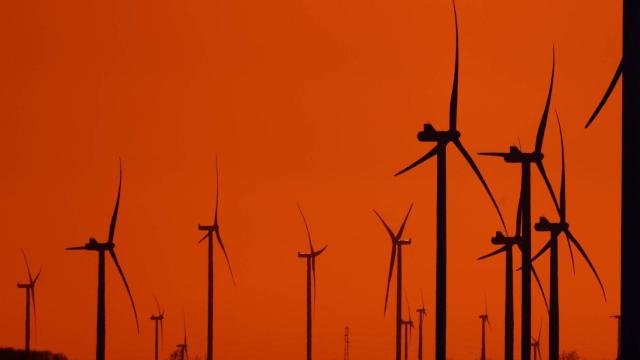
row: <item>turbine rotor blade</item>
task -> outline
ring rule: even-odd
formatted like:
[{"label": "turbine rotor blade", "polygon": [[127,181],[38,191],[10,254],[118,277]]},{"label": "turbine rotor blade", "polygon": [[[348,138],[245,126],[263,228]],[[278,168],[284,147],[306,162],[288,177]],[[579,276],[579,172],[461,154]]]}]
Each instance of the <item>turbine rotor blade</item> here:
[{"label": "turbine rotor blade", "polygon": [[219,195],[219,178],[218,161],[217,154],[216,157],[215,163],[216,171],[216,198],[215,202],[214,219],[214,226],[218,224],[218,215]]},{"label": "turbine rotor blade", "polygon": [[21,249],[21,250],[26,267],[28,271],[28,274],[29,278],[31,284],[33,281],[32,275],[30,269],[26,255],[23,249]]},{"label": "turbine rotor blade", "polygon": [[79,246],[75,247],[67,247],[66,250],[85,250],[86,248],[86,246]]},{"label": "turbine rotor blade", "polygon": [[481,260],[494,256],[507,250],[509,245],[505,245],[500,248],[487,254],[477,258],[477,260]]},{"label": "turbine rotor blade", "polygon": [[405,227],[406,224],[410,214],[413,207],[413,203],[412,202],[406,214],[399,230],[396,236],[396,240],[398,241],[401,240]]},{"label": "turbine rotor blade", "polygon": [[225,258],[231,275],[232,281],[234,285],[236,284],[235,279],[230,262],[230,261],[225,248],[222,241],[219,228],[215,231],[215,232],[217,239],[218,242],[223,252]]},{"label": "turbine rotor blade", "polygon": [[449,113],[450,119],[449,130],[451,131],[456,130],[457,120],[458,94],[458,87],[459,65],[459,39],[458,24],[457,13],[454,0],[453,5],[455,25],[455,55],[454,76],[453,80],[451,96],[450,101],[450,108]]},{"label": "turbine rotor blade", "polygon": [[200,243],[206,239],[210,236],[211,236],[211,233],[213,232],[209,231],[197,242]]},{"label": "turbine rotor blade", "polygon": [[546,251],[551,247],[552,240],[549,240],[536,254],[531,260],[532,263],[536,260]]},{"label": "turbine rotor blade", "polygon": [[573,273],[575,276],[575,263],[573,249],[571,242],[568,237],[566,237],[570,255],[571,259]]},{"label": "turbine rotor blade", "polygon": [[553,88],[555,71],[555,48],[553,48],[552,70],[549,88],[544,110],[541,118],[536,137],[535,152],[539,154],[542,150],[543,141],[548,115]]},{"label": "turbine rotor blade", "polygon": [[158,313],[159,315],[161,312],[161,310],[159,302],[156,296],[154,294],[153,297],[155,301]]},{"label": "turbine rotor blade", "polygon": [[114,243],[115,230],[117,219],[119,207],[121,191],[122,179],[122,163],[120,159],[119,183],[116,202],[115,205],[109,228],[108,243]]},{"label": "turbine rotor blade", "polygon": [[313,254],[314,250],[312,243],[309,227],[305,217],[299,204],[298,205],[298,209],[303,220],[307,234],[310,250],[311,254],[312,252]]},{"label": "turbine rotor blade", "polygon": [[504,158],[507,154],[508,153],[496,152],[479,152],[478,155],[485,156],[502,157]]},{"label": "turbine rotor blade", "polygon": [[546,171],[542,162],[540,161],[536,161],[535,163],[538,168],[541,175],[546,185],[551,196],[556,209],[558,213],[559,215],[560,213],[560,206],[557,199],[552,186],[548,177]]},{"label": "turbine rotor blade", "polygon": [[490,198],[497,212],[506,234],[507,231],[505,222],[499,207],[491,191],[481,173],[470,154],[467,151],[459,139],[455,139],[453,142],[464,157],[479,179]]},{"label": "turbine rotor blade", "polygon": [[426,161],[438,153],[438,151],[442,150],[444,151],[443,147],[444,146],[439,143],[433,147],[430,151],[420,158],[402,170],[393,175],[398,176],[412,169],[418,165]]},{"label": "turbine rotor blade", "polygon": [[538,275],[533,265],[534,264],[531,264],[531,268],[532,274],[533,274],[537,284],[543,297],[543,298],[547,312],[548,315],[549,313],[549,307],[545,292]]},{"label": "turbine rotor blade", "polygon": [[598,115],[602,108],[603,108],[614,89],[619,79],[623,72],[623,59],[621,59],[616,71],[611,81],[600,102],[587,122],[584,128],[588,128]]},{"label": "turbine rotor blade", "polygon": [[109,251],[109,252],[119,273],[120,274],[126,289],[131,303],[135,318],[137,330],[139,333],[139,324],[137,312],[133,298],[127,281],[123,271],[118,261],[118,260],[115,252],[112,247]]},{"label": "turbine rotor blade", "polygon": [[570,231],[567,229],[564,231],[568,238],[578,250],[589,266],[591,270],[595,276],[599,284],[603,294],[606,303],[606,293],[602,282],[594,266],[584,249]]},{"label": "turbine rotor blade", "polygon": [[391,239],[393,245],[395,242],[396,236],[388,225],[379,213],[375,210],[374,211],[374,212],[380,220],[384,226]]},{"label": "turbine rotor blade", "polygon": [[562,164],[561,172],[561,176],[560,195],[559,193],[560,199],[560,218],[561,222],[566,222],[566,195],[565,182],[566,184],[565,175],[565,154],[563,136],[562,128],[558,114],[556,109],[555,112],[559,130],[560,135],[561,151],[561,166]]}]

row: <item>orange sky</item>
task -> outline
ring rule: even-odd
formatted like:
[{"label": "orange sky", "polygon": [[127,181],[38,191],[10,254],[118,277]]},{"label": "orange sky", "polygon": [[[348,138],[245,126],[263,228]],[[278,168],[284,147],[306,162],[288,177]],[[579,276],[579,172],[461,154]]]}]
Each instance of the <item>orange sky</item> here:
[{"label": "orange sky", "polygon": [[[393,314],[382,314],[390,241],[371,210],[376,208],[396,227],[411,201],[416,203],[406,231],[414,240],[404,253],[407,290],[414,309],[423,291],[428,312],[425,330],[426,355],[433,356],[435,255],[435,161],[397,179],[392,175],[428,150],[414,137],[425,121],[446,127],[453,63],[453,20],[450,0],[409,1],[126,1],[7,1],[0,3],[0,147],[2,200],[0,204],[0,346],[23,346],[24,293],[14,286],[26,276],[19,249],[27,251],[33,268],[44,267],[38,290],[37,348],[67,353],[74,360],[94,357],[97,260],[95,254],[64,252],[66,246],[84,244],[90,235],[105,240],[116,191],[118,155],[124,160],[123,194],[116,238],[117,250],[138,306],[142,326],[137,336],[126,293],[111,262],[107,266],[107,355],[114,360],[152,357],[154,293],[166,308],[165,339],[161,354],[166,357],[181,338],[183,308],[186,314],[192,355],[204,355],[206,327],[206,246],[198,244],[197,224],[211,219],[215,181],[214,156],[219,155],[221,175],[221,226],[238,284],[234,287],[218,253],[215,258],[216,356],[226,359],[295,359],[304,356],[305,263],[295,255],[306,246],[304,228],[295,208],[298,200],[305,210],[316,245],[330,245],[318,261],[318,289],[314,341],[316,359],[341,359],[343,326],[351,326],[352,359],[389,359],[393,353]],[[458,124],[470,152],[505,149],[519,140],[531,150],[548,85],[552,43],[556,46],[557,72],[553,103],[563,120],[567,157],[568,215],[572,230],[593,258],[607,289],[607,303],[581,258],[573,276],[564,241],[561,248],[561,349],[576,350],[590,359],[612,359],[615,355],[616,323],[607,317],[619,311],[620,93],[617,89],[595,125],[587,131],[582,127],[605,89],[621,55],[621,1],[555,1],[459,0],[460,42],[460,106]],[[480,346],[480,315],[486,294],[493,328],[488,333],[489,358],[502,358],[503,257],[479,263],[474,258],[493,249],[488,239],[500,226],[487,197],[460,155],[451,152],[449,163],[449,358],[477,359]],[[519,173],[518,168],[475,156],[511,225],[514,221]],[[555,187],[559,182],[559,139],[555,120],[549,123],[545,147],[547,168]],[[534,215],[555,215],[538,175],[534,173]],[[547,353],[547,324],[538,292],[534,291],[533,333],[543,323],[542,352]],[[547,284],[547,256],[537,265]],[[544,244],[546,235],[534,235],[534,251]],[[515,285],[518,320],[519,279]]]}]

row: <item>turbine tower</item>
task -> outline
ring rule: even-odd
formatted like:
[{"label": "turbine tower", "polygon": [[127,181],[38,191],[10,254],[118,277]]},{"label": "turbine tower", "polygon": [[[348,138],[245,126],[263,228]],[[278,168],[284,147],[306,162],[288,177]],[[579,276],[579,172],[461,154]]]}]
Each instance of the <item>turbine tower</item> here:
[{"label": "turbine tower", "polygon": [[406,223],[413,206],[413,204],[411,204],[397,233],[394,233],[378,212],[374,210],[374,212],[380,220],[385,228],[391,240],[391,256],[385,297],[384,310],[385,316],[388,302],[389,290],[395,264],[397,268],[396,273],[396,328],[395,340],[396,338],[396,360],[401,360],[402,334],[402,246],[408,245],[411,243],[411,239],[405,240],[402,237]]},{"label": "turbine tower", "polygon": [[530,345],[531,333],[531,223],[531,164],[536,165],[548,189],[556,208],[559,213],[559,206],[542,162],[543,158],[542,147],[553,87],[555,67],[555,50],[553,53],[551,79],[544,109],[537,132],[534,152],[522,152],[517,146],[511,146],[508,153],[490,152],[480,153],[481,155],[501,157],[508,163],[521,165],[521,188],[520,192],[522,217],[522,235],[519,246],[522,254],[522,278],[521,285],[522,295],[521,314],[522,318],[521,325],[521,360],[531,360],[531,349]]},{"label": "turbine tower", "polygon": [[349,342],[350,344],[349,337],[349,326],[346,326],[345,328],[344,343],[344,360],[349,360]]},{"label": "turbine tower", "polygon": [[158,337],[159,324],[160,328],[161,335],[163,338],[163,328],[164,312],[161,308],[159,303],[156,297],[154,295],[154,299],[156,303],[158,313],[150,317],[150,320],[154,321],[155,329],[155,344],[154,348],[155,354],[154,360],[158,360],[159,349],[158,345],[158,341],[159,335]]},{"label": "turbine tower", "polygon": [[422,360],[423,358],[423,320],[425,316],[426,318],[426,309],[424,304],[424,300],[421,293],[422,306],[415,311],[418,313],[419,324],[418,327],[419,332],[418,347],[418,360]]},{"label": "turbine tower", "polygon": [[621,319],[620,315],[614,315],[609,317],[614,318],[617,320],[617,351],[616,360],[620,360],[621,350]]},{"label": "turbine tower", "polygon": [[488,186],[473,159],[463,145],[460,139],[461,134],[457,129],[458,81],[458,26],[456,9],[454,1],[453,6],[455,26],[455,59],[452,91],[450,100],[449,121],[449,129],[442,131],[437,131],[431,123],[424,124],[423,130],[419,132],[417,137],[420,142],[434,142],[435,146],[422,157],[404,169],[394,175],[399,176],[435,156],[437,160],[437,188],[436,255],[436,301],[435,360],[446,360],[446,283],[447,238],[446,234],[447,220],[446,216],[447,194],[446,184],[447,174],[446,165],[447,145],[453,143],[468,163],[482,184],[497,211],[503,226],[506,227],[498,206]]},{"label": "turbine tower", "polygon": [[216,159],[216,191],[214,217],[212,225],[204,225],[198,224],[198,230],[206,232],[199,242],[200,243],[206,239],[208,243],[208,248],[207,252],[208,256],[208,278],[207,283],[208,287],[207,316],[207,360],[213,360],[213,255],[214,243],[213,234],[215,234],[217,241],[224,255],[231,277],[233,283],[235,286],[235,281],[230,262],[225,248],[222,241],[220,233],[220,227],[218,221],[219,189],[219,176],[217,158]]},{"label": "turbine tower", "polygon": [[26,255],[23,250],[22,252],[24,260],[28,273],[29,279],[29,283],[18,283],[17,286],[20,289],[25,289],[26,297],[26,305],[25,328],[25,353],[28,357],[30,353],[30,349],[31,315],[31,306],[33,306],[34,322],[34,327],[36,322],[36,313],[35,290],[35,286],[42,270],[39,270],[34,279],[33,278],[29,267]]},{"label": "turbine tower", "polygon": [[482,326],[481,339],[482,343],[481,344],[481,354],[480,359],[482,360],[486,360],[486,343],[485,328],[485,324],[487,324],[490,326],[489,316],[488,316],[486,300],[485,301],[485,310],[484,314],[480,315],[479,317],[481,320],[481,328]]},{"label": "turbine tower", "polygon": [[107,242],[100,243],[94,238],[90,238],[89,242],[83,246],[73,247],[66,248],[68,250],[77,251],[81,250],[98,252],[98,295],[97,318],[96,360],[105,360],[106,336],[106,331],[105,320],[106,316],[105,303],[105,252],[109,253],[122,279],[129,297],[135,318],[137,331],[139,332],[139,325],[136,307],[128,284],[126,278],[117,258],[115,251],[115,230],[120,200],[122,177],[122,166],[120,162],[120,170],[118,190],[114,211],[112,215]]},{"label": "turbine tower", "polygon": [[559,118],[556,113],[560,134],[562,161],[561,179],[559,199],[560,202],[559,221],[552,223],[547,218],[542,216],[539,221],[534,226],[538,232],[550,232],[550,239],[532,259],[534,261],[548,250],[550,255],[550,297],[549,330],[549,360],[559,360],[560,356],[560,352],[559,335],[560,331],[559,310],[559,288],[558,265],[558,239],[561,234],[565,235],[570,252],[573,268],[575,273],[575,267],[572,246],[573,244],[587,263],[595,276],[600,286],[606,302],[606,294],[603,285],[595,268],[582,246],[577,240],[569,229],[569,224],[566,219],[566,198],[564,145],[561,126]]},{"label": "turbine tower", "polygon": [[300,206],[298,206],[299,211],[305,225],[309,246],[309,253],[304,253],[298,252],[298,257],[306,259],[306,275],[307,279],[306,284],[306,293],[307,297],[306,302],[306,317],[307,321],[306,328],[306,345],[307,360],[312,360],[312,281],[313,283],[313,301],[315,305],[316,289],[316,257],[323,253],[327,246],[326,245],[316,252],[313,246],[308,224]]}]

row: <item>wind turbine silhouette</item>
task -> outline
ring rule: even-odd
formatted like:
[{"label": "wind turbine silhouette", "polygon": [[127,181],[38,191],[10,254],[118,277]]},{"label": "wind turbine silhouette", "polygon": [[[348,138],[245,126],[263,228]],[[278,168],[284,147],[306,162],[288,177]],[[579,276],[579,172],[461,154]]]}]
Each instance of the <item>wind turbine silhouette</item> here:
[{"label": "wind turbine silhouette", "polygon": [[402,246],[408,245],[411,243],[411,239],[403,240],[402,237],[408,218],[414,204],[411,204],[397,233],[394,233],[379,213],[374,210],[374,212],[384,226],[392,242],[392,247],[387,284],[385,296],[384,313],[386,316],[386,312],[388,301],[389,290],[393,273],[394,263],[397,267],[396,274],[396,332],[396,360],[401,360],[402,324]]},{"label": "wind turbine silhouette", "polygon": [[437,212],[436,235],[437,240],[436,259],[436,327],[435,336],[436,360],[446,360],[446,261],[447,255],[446,228],[447,224],[446,213],[446,182],[447,176],[446,165],[447,145],[452,142],[468,163],[484,187],[497,211],[504,228],[506,227],[499,208],[488,186],[475,162],[463,145],[460,139],[461,134],[457,129],[458,83],[458,24],[455,0],[453,6],[455,25],[455,57],[453,83],[450,101],[449,120],[449,129],[442,131],[437,131],[431,123],[424,124],[423,130],[418,133],[417,137],[420,142],[435,142],[436,144],[430,151],[409,166],[394,175],[397,176],[406,172],[435,156],[437,160]]},{"label": "wind turbine silhouette", "polygon": [[216,158],[216,194],[214,216],[212,225],[204,225],[198,224],[198,230],[206,232],[199,242],[200,243],[206,239],[208,242],[208,248],[207,252],[208,256],[208,279],[207,283],[208,287],[208,294],[207,337],[207,360],[213,360],[213,256],[214,242],[213,235],[214,233],[226,260],[233,284],[235,285],[235,280],[227,253],[221,238],[218,220],[219,190],[219,177],[217,157]]},{"label": "wind turbine silhouette", "polygon": [[17,286],[20,289],[25,289],[26,297],[26,306],[25,329],[25,353],[28,357],[30,353],[30,346],[31,316],[31,306],[33,306],[34,322],[34,327],[36,323],[36,311],[35,290],[35,286],[42,270],[39,270],[34,279],[30,270],[26,255],[24,251],[22,251],[23,258],[28,272],[29,279],[29,283],[18,283]]},{"label": "wind turbine silhouette", "polygon": [[407,311],[409,318],[409,320],[402,320],[402,324],[404,327],[404,333],[405,337],[404,342],[404,360],[408,360],[409,347],[409,343],[411,338],[411,333],[414,326],[411,315],[411,310],[408,299],[408,295],[407,297],[405,293],[405,298],[407,305]]},{"label": "wind turbine silhouette", "polygon": [[521,164],[521,187],[522,237],[519,244],[522,255],[522,289],[521,332],[521,360],[530,360],[531,356],[530,350],[531,328],[531,225],[531,164],[536,165],[548,189],[556,208],[559,213],[559,206],[547,175],[542,161],[544,157],[542,150],[544,136],[553,88],[555,69],[555,49],[553,53],[551,79],[544,109],[537,132],[534,152],[522,152],[517,146],[511,146],[508,153],[492,152],[484,152],[479,155],[502,157],[506,163]]},{"label": "wind turbine silhouette", "polygon": [[160,325],[160,330],[162,338],[163,336],[163,330],[164,310],[161,310],[160,304],[159,303],[156,297],[154,295],[154,299],[156,303],[158,313],[155,315],[150,316],[150,320],[154,321],[155,325],[155,345],[154,347],[155,351],[155,355],[154,360],[158,360],[158,325]]},{"label": "wind turbine silhouette", "polygon": [[538,359],[542,360],[542,356],[540,350],[540,346],[541,332],[542,326],[541,324],[539,331],[538,337],[536,338],[531,337],[533,338],[532,339],[531,345],[533,349],[534,360],[538,360]]},{"label": "wind turbine silhouette", "polygon": [[[514,360],[514,312],[513,289],[513,246],[517,246],[521,250],[521,239],[522,213],[521,209],[522,197],[522,193],[520,193],[517,209],[516,222],[516,232],[515,236],[505,236],[502,232],[497,231],[495,236],[491,240],[492,244],[497,245],[503,245],[498,249],[478,258],[478,260],[486,259],[497,255],[505,252],[505,337],[504,356],[505,360]],[[548,312],[548,306],[545,293],[539,278],[535,269],[532,264],[531,269],[542,295]]]},{"label": "wind turbine silhouette", "polygon": [[480,315],[479,317],[481,320],[482,331],[481,340],[482,341],[481,348],[481,360],[486,360],[486,346],[485,327],[485,323],[491,326],[490,323],[487,308],[486,298],[485,300],[485,310],[484,314]]},{"label": "wind turbine silhouette", "polygon": [[566,219],[566,197],[564,144],[561,125],[556,111],[556,116],[560,134],[562,163],[560,193],[559,192],[560,202],[559,221],[554,223],[550,222],[546,217],[541,216],[539,222],[534,225],[535,229],[540,232],[550,232],[550,239],[531,260],[533,262],[548,250],[550,255],[550,291],[549,336],[549,360],[559,360],[560,355],[559,336],[559,330],[560,326],[559,317],[559,289],[558,266],[558,238],[562,233],[566,236],[571,256],[573,268],[575,273],[575,267],[572,249],[572,245],[576,247],[589,266],[596,278],[600,286],[606,302],[606,294],[602,283],[595,268],[584,249],[574,236],[569,229],[569,225]]},{"label": "wind turbine silhouette", "polygon": [[615,318],[617,321],[617,351],[616,360],[620,360],[621,350],[621,316],[619,315],[612,315],[614,316],[610,316],[610,318]]},{"label": "wind turbine silhouette", "polygon": [[309,246],[309,253],[304,253],[298,252],[298,257],[306,259],[306,273],[307,277],[306,290],[307,297],[306,302],[307,307],[306,311],[307,325],[306,331],[307,335],[306,344],[307,360],[312,360],[312,291],[311,284],[313,281],[313,302],[315,305],[316,289],[316,257],[317,257],[324,252],[328,245],[326,245],[316,252],[313,246],[308,224],[300,206],[298,204],[298,209],[305,225]]},{"label": "wind turbine silhouette", "polygon": [[188,347],[187,340],[186,321],[186,317],[185,319],[183,315],[183,321],[184,335],[183,342],[179,344],[177,344],[177,347],[180,351],[180,359],[183,360],[187,359],[188,360]]},{"label": "wind turbine silhouette", "polygon": [[137,312],[133,298],[130,289],[123,271],[118,261],[115,251],[115,230],[119,208],[122,180],[122,165],[120,161],[119,183],[116,201],[110,224],[108,238],[107,242],[100,243],[94,238],[90,238],[89,242],[83,246],[73,247],[68,247],[67,250],[77,251],[81,250],[98,252],[98,295],[97,318],[96,360],[105,360],[106,331],[105,320],[106,315],[105,304],[105,252],[109,253],[121,277],[126,289],[131,303],[135,318],[137,331],[139,332],[139,325]]},{"label": "wind turbine silhouette", "polygon": [[416,310],[418,314],[419,320],[419,326],[418,355],[418,360],[422,360],[423,358],[423,318],[426,317],[426,309],[424,304],[424,300],[422,295],[421,293],[421,298],[422,302],[421,307]]}]

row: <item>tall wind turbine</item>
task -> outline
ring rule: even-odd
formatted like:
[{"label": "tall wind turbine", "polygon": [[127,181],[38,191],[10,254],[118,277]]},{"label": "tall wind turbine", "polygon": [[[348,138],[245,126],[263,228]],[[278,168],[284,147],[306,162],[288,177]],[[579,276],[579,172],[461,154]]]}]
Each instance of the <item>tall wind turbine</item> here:
[{"label": "tall wind turbine", "polygon": [[491,152],[479,153],[483,155],[501,157],[508,163],[521,165],[521,188],[520,192],[522,199],[521,205],[522,217],[522,235],[519,246],[522,254],[522,278],[521,287],[522,293],[521,326],[521,360],[531,360],[531,354],[530,342],[531,336],[531,231],[531,164],[536,165],[548,189],[556,208],[559,213],[559,206],[547,175],[542,161],[544,157],[542,150],[544,136],[552,93],[555,68],[555,50],[553,54],[551,77],[549,88],[544,109],[537,132],[534,152],[522,152],[517,146],[511,146],[508,153]]},{"label": "tall wind turbine", "polygon": [[[491,240],[492,244],[502,246],[496,250],[478,258],[478,260],[486,259],[497,255],[501,253],[505,253],[505,332],[504,360],[514,360],[514,314],[513,285],[513,246],[521,247],[521,237],[522,215],[521,207],[522,199],[521,193],[518,203],[516,219],[516,232],[515,236],[505,236],[502,232],[497,231],[495,236]],[[539,288],[548,310],[548,306],[545,293],[539,278],[535,269],[532,264],[531,269]]]},{"label": "tall wind turbine", "polygon": [[397,233],[394,233],[378,212],[374,210],[374,212],[384,226],[391,240],[392,247],[386,291],[385,295],[384,312],[385,316],[388,302],[389,290],[395,264],[397,268],[396,271],[396,331],[395,337],[396,341],[396,360],[401,360],[402,332],[402,247],[411,243],[410,239],[406,240],[402,238],[405,226],[412,208],[414,204],[411,204]]},{"label": "tall wind turbine", "polygon": [[540,351],[540,347],[541,331],[542,327],[540,327],[538,336],[539,337],[535,338],[532,337],[531,346],[533,348],[533,352],[534,360],[542,360],[542,356]]},{"label": "tall wind turbine", "polygon": [[620,360],[621,352],[621,319],[620,315],[614,315],[609,317],[614,318],[617,320],[617,351],[616,360]]},{"label": "tall wind turbine", "polygon": [[458,81],[458,26],[456,9],[454,1],[453,5],[455,25],[455,59],[452,91],[450,100],[449,121],[449,129],[442,131],[437,131],[431,123],[424,124],[423,130],[418,133],[417,137],[420,142],[435,142],[435,146],[426,154],[406,168],[395,174],[397,176],[404,173],[425,162],[436,155],[437,160],[437,211],[436,234],[437,241],[436,258],[436,325],[435,336],[436,360],[446,360],[446,264],[447,254],[446,229],[447,225],[446,212],[446,184],[447,174],[446,167],[447,145],[452,142],[463,156],[478,178],[491,199],[503,225],[506,229],[500,210],[488,186],[473,159],[463,145],[460,139],[461,134],[457,129]]},{"label": "tall wind turbine", "polygon": [[105,301],[105,252],[109,253],[122,279],[129,297],[135,318],[137,330],[139,333],[139,325],[136,307],[128,284],[126,278],[117,258],[115,251],[115,230],[119,208],[122,180],[122,166],[120,162],[119,182],[117,196],[114,211],[111,219],[107,241],[100,243],[94,238],[90,238],[89,242],[83,246],[73,247],[66,248],[69,250],[76,251],[81,250],[98,252],[98,295],[97,318],[96,360],[105,360],[106,335],[105,316],[106,318]]},{"label": "tall wind turbine", "polygon": [[214,216],[212,225],[204,225],[198,224],[198,229],[207,233],[200,239],[199,243],[205,240],[208,240],[208,248],[207,252],[208,256],[208,278],[207,282],[208,288],[208,294],[207,337],[207,360],[213,360],[213,265],[214,233],[226,260],[228,268],[230,272],[232,281],[235,286],[235,280],[227,253],[221,238],[218,220],[219,190],[219,176],[217,158],[216,159],[216,192]]},{"label": "tall wind turbine", "polygon": [[569,224],[566,219],[566,197],[564,145],[562,131],[559,118],[556,113],[560,134],[562,161],[561,180],[559,197],[560,197],[559,221],[552,223],[546,217],[542,216],[538,222],[534,226],[538,232],[550,232],[550,239],[532,259],[534,261],[548,250],[550,255],[550,302],[549,325],[549,360],[559,360],[560,356],[559,335],[560,322],[559,321],[559,289],[558,266],[558,240],[561,233],[566,236],[571,256],[572,264],[574,264],[572,249],[572,245],[576,247],[589,266],[596,278],[600,286],[606,301],[606,294],[602,283],[594,266],[583,248],[569,229]]},{"label": "tall wind turbine", "polygon": [[345,328],[344,341],[344,353],[343,360],[349,360],[349,347],[350,343],[349,334],[349,326],[346,326]]},{"label": "tall wind turbine", "polygon": [[315,252],[313,245],[308,224],[300,206],[298,206],[299,211],[305,225],[309,246],[309,253],[304,253],[298,252],[298,257],[306,259],[306,273],[307,277],[306,290],[307,299],[306,300],[306,317],[307,321],[306,328],[306,345],[307,360],[312,360],[312,281],[313,283],[313,300],[315,304],[316,288],[316,258],[327,248],[327,244],[319,250]]},{"label": "tall wind turbine", "polygon": [[154,321],[155,329],[155,341],[154,345],[155,355],[154,360],[158,360],[158,335],[159,335],[158,331],[160,326],[161,337],[163,334],[163,330],[164,310],[161,310],[160,304],[154,295],[154,299],[156,303],[157,309],[157,314],[150,316],[150,320]]},{"label": "tall wind turbine", "polygon": [[423,320],[425,316],[426,318],[426,310],[423,297],[421,296],[422,303],[420,309],[419,307],[416,311],[418,314],[419,323],[418,328],[419,332],[418,347],[418,360],[422,360],[423,358]]},{"label": "tall wind turbine", "polygon": [[184,329],[184,333],[183,342],[179,344],[177,344],[177,347],[180,351],[180,359],[183,360],[188,360],[188,347],[187,338],[186,323],[186,319],[183,319],[184,323],[183,325]]},{"label": "tall wind turbine", "polygon": [[31,311],[31,306],[33,306],[34,320],[34,324],[35,326],[36,314],[35,289],[36,283],[40,275],[41,271],[40,269],[34,279],[31,273],[27,259],[26,255],[23,250],[22,252],[24,260],[28,273],[29,279],[29,283],[18,283],[17,287],[21,289],[25,289],[26,297],[26,306],[25,329],[25,354],[28,356],[30,353],[30,349]]},{"label": "tall wind turbine", "polygon": [[481,338],[482,343],[481,346],[481,355],[480,359],[482,360],[486,360],[486,347],[485,324],[488,324],[490,326],[489,316],[488,314],[486,300],[485,301],[485,310],[483,314],[479,315],[479,317],[481,320],[481,325],[482,329]]},{"label": "tall wind turbine", "polygon": [[411,337],[411,333],[414,326],[411,315],[411,309],[408,300],[408,298],[405,293],[405,298],[407,302],[407,313],[410,319],[406,320],[402,320],[402,324],[404,327],[404,337],[405,335],[404,344],[404,360],[408,360],[409,348],[409,344]]}]

